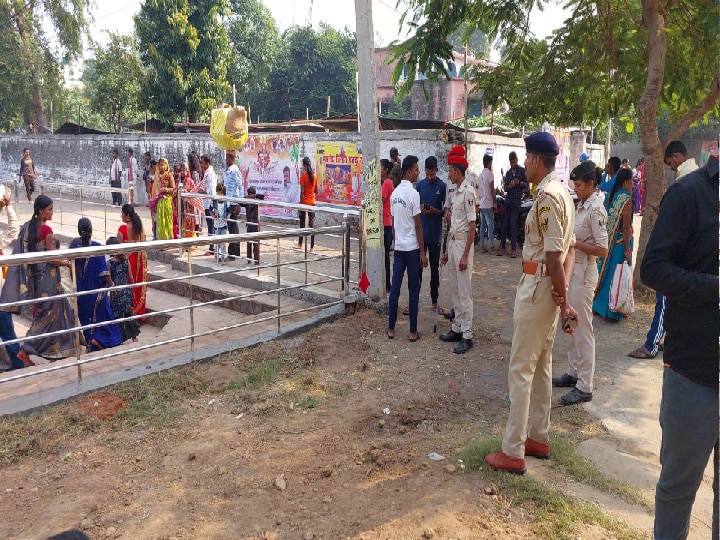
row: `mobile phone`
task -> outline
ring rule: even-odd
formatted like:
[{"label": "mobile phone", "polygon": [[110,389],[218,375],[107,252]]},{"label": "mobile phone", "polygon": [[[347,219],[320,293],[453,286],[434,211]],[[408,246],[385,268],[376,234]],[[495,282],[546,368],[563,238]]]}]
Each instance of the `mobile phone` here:
[{"label": "mobile phone", "polygon": [[562,328],[563,330],[572,329],[576,329],[578,325],[577,320],[573,315],[568,315],[568,317],[564,320]]}]

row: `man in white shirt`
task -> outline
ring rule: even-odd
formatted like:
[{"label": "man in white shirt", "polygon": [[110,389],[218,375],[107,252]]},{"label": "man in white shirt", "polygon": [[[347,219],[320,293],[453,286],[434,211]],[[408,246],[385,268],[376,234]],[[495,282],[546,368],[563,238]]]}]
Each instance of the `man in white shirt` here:
[{"label": "man in white shirt", "polygon": [[127,148],[127,171],[128,187],[130,195],[130,203],[134,205],[143,206],[147,205],[148,203],[146,195],[147,195],[145,187],[139,185],[140,171],[136,158],[134,156],[134,150],[131,148]]},{"label": "man in white shirt", "polygon": [[395,243],[392,283],[389,300],[389,319],[387,333],[389,340],[395,337],[395,329],[400,291],[404,275],[407,269],[408,279],[410,332],[408,336],[409,341],[414,342],[421,338],[417,328],[417,323],[420,287],[420,269],[428,265],[424,244],[423,231],[420,216],[420,196],[414,187],[419,175],[418,157],[410,155],[404,158],[402,165],[403,179],[393,192],[391,198],[391,211]]},{"label": "man in white shirt", "polygon": [[[494,240],[494,212],[496,207],[496,203],[494,179],[492,168],[493,157],[486,154],[483,157],[483,170],[480,175],[478,183],[478,200],[480,225],[479,232],[479,239],[480,253],[495,253]],[[488,237],[490,249],[485,248],[485,236],[484,232],[487,228]]]},{"label": "man in white shirt", "polygon": [[[227,197],[244,198],[245,194],[243,182],[238,166],[235,164],[236,154],[234,151],[226,151],[226,169],[224,175],[224,182]],[[241,208],[239,204],[235,203],[228,203],[228,216],[227,225],[229,234],[239,234],[239,229],[238,221]],[[228,247],[228,252],[229,260],[234,260],[240,257],[240,246],[239,242],[231,242]]]},{"label": "man in white shirt", "polygon": [[[203,180],[205,184],[205,193],[213,197],[216,197],[217,177],[212,165],[210,157],[207,154],[200,157],[203,170]],[[213,202],[211,199],[203,198],[202,201],[206,217],[206,221],[208,228],[208,235],[214,235],[215,233],[213,210]],[[214,254],[214,247],[212,244],[208,250],[210,254]]]},{"label": "man in white shirt", "polygon": [[113,148],[112,155],[112,161],[110,175],[110,187],[119,189],[112,192],[112,200],[114,206],[122,206],[122,194],[119,188],[122,188],[122,165],[118,157],[118,150]]}]

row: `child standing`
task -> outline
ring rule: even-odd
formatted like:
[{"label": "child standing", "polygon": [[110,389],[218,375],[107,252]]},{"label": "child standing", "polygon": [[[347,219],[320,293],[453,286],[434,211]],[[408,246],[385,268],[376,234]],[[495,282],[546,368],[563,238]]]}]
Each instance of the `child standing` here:
[{"label": "child standing", "polygon": [[[228,205],[227,201],[213,200],[213,211],[215,234],[220,235],[224,235],[228,234],[227,216],[228,212]],[[219,265],[223,265],[227,259],[227,243],[217,244],[216,257]],[[216,188],[216,194],[225,197],[226,191],[224,184],[218,184]]]},{"label": "child standing", "polygon": [[[126,288],[119,290],[112,290],[110,294],[110,305],[114,316],[118,323],[120,330],[123,343],[128,339],[132,339],[133,342],[137,342],[137,337],[140,333],[140,325],[138,320],[121,320],[132,315],[132,288]],[[109,261],[110,272],[112,280],[115,285],[128,285],[134,283],[127,258],[124,254],[112,255]],[[113,236],[107,239],[106,245],[120,245],[119,239]]]},{"label": "child standing", "polygon": [[[259,206],[256,204],[244,204],[246,211],[246,229],[248,233],[259,231]],[[259,242],[247,242],[247,263],[251,263],[253,262],[257,265],[259,265]],[[253,199],[263,199],[264,195],[258,195],[254,186],[250,186],[247,191],[247,197]]]}]

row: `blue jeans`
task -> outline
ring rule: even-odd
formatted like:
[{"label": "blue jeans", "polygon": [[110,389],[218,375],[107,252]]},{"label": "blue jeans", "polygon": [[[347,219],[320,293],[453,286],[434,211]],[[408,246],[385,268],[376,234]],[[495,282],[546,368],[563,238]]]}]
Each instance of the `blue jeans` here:
[{"label": "blue jeans", "polygon": [[[425,243],[425,247],[428,258],[429,265],[431,273],[430,286],[431,299],[434,306],[437,304],[439,293],[439,287],[440,281],[439,274],[440,244]],[[419,276],[420,281],[419,286],[421,289],[422,283],[423,268],[420,265]]]},{"label": "blue jeans", "polygon": [[398,304],[400,292],[404,275],[406,270],[408,275],[409,309],[410,333],[417,333],[417,327],[418,310],[419,302],[421,258],[419,249],[408,251],[398,251],[397,248],[394,252],[394,261],[392,283],[389,300],[389,319],[388,328],[394,330],[397,319]]},{"label": "blue jeans", "polygon": [[[8,312],[0,311],[0,338],[3,342],[6,341],[17,339],[11,314]],[[20,349],[20,345],[16,343],[17,344],[4,345],[11,363],[11,369],[20,369],[25,367],[23,362],[16,357]]]},{"label": "blue jeans", "polygon": [[481,248],[484,248],[485,242],[485,237],[484,232],[487,227],[487,229],[490,248],[494,247],[494,213],[493,208],[480,208],[479,212],[480,224],[479,244]]},{"label": "blue jeans", "polygon": [[[718,440],[718,390],[694,382],[666,367],[664,371],[662,398],[660,409],[660,423],[662,430],[662,440],[660,452],[661,472],[656,489],[654,535],[655,540],[678,540],[688,538],[692,506],[710,455]],[[718,540],[718,513],[717,470],[715,470],[715,499],[713,509],[713,540]]]},{"label": "blue jeans", "polygon": [[390,253],[390,249],[392,244],[393,238],[393,226],[384,226],[384,243],[385,265],[385,282],[386,290],[389,291],[391,287]]},{"label": "blue jeans", "polygon": [[654,315],[649,332],[648,332],[644,346],[653,356],[657,355],[659,349],[659,345],[665,333],[664,324],[665,303],[666,301],[665,296],[656,291],[656,301]]},{"label": "blue jeans", "polygon": [[517,227],[521,210],[520,206],[512,206],[506,205],[504,209],[502,231],[500,247],[502,249],[506,249],[506,240],[508,236],[510,236],[511,242],[511,251],[515,252],[517,245]]}]

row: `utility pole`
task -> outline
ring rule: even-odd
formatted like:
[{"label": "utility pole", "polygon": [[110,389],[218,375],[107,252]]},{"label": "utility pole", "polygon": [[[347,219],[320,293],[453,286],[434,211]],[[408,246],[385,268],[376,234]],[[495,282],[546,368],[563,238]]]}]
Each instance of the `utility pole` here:
[{"label": "utility pole", "polygon": [[383,229],[381,207],[381,192],[378,155],[379,155],[377,126],[376,82],[374,66],[374,35],[372,17],[372,0],[355,0],[357,42],[358,96],[361,125],[361,132],[365,189],[364,207],[365,213],[364,225],[365,229],[365,271],[370,284],[367,290],[367,296],[372,299],[379,299],[385,294],[384,271]]},{"label": "utility pole", "polygon": [[463,68],[464,88],[464,105],[465,109],[464,118],[464,126],[465,130],[464,141],[464,145],[467,153],[468,147],[468,81],[468,77],[467,73],[468,69],[467,64],[467,49],[468,51],[467,42],[464,45],[464,64]]}]

